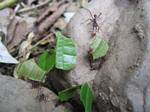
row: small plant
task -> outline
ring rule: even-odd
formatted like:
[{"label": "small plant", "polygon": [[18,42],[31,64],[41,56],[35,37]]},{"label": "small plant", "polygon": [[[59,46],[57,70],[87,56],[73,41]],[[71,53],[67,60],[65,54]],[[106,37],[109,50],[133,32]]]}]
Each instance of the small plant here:
[{"label": "small plant", "polygon": [[19,64],[16,68],[14,72],[14,76],[17,78],[24,77],[26,78],[34,81],[45,82],[45,79],[48,72],[50,72],[55,66],[57,69],[66,70],[70,70],[74,68],[76,64],[76,55],[77,55],[76,51],[75,42],[74,43],[73,39],[65,37],[61,32],[56,32],[56,36],[57,40],[56,49],[47,50],[41,55],[39,59],[39,63],[37,65],[34,60],[35,59],[31,59],[23,62]]},{"label": "small plant", "polygon": [[94,100],[93,92],[91,88],[88,83],[86,83],[80,86],[77,86],[69,88],[60,92],[59,92],[58,96],[60,100],[60,101],[64,102],[62,101],[67,101],[72,98],[76,91],[79,90],[80,92],[80,99],[85,109],[85,112],[92,112],[93,98]]}]

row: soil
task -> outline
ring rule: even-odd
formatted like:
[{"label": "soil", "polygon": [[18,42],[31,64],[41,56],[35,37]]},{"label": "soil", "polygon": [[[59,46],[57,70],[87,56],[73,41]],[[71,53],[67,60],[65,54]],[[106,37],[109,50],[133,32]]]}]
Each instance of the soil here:
[{"label": "soil", "polygon": [[[111,48],[109,54],[108,59],[99,71],[96,76],[93,87],[96,92],[95,93],[97,97],[96,100],[97,107],[98,111],[105,112],[130,112],[134,111],[137,112],[141,112],[143,111],[139,111],[144,107],[138,107],[137,104],[137,94],[135,90],[134,92],[135,87],[134,87],[139,80],[138,80],[134,78],[137,72],[142,68],[143,64],[143,60],[145,60],[145,56],[147,51],[147,44],[148,40],[146,32],[147,26],[144,7],[145,1],[134,2],[130,1],[123,0],[121,1],[116,1],[116,6],[121,9],[122,9],[123,6],[124,8],[121,12],[120,18],[117,22],[117,27],[116,27],[110,40]],[[141,78],[141,82],[146,83]],[[134,84],[130,84],[131,79]],[[145,79],[142,75],[141,77]]]}]

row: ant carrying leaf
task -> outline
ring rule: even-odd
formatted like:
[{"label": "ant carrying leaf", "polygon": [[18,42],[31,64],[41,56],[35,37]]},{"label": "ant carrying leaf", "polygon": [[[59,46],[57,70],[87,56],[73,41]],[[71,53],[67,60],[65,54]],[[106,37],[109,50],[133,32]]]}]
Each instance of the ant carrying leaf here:
[{"label": "ant carrying leaf", "polygon": [[103,64],[106,60],[106,56],[103,57],[95,60],[93,60],[92,53],[91,55],[92,49],[89,49],[88,54],[88,59],[90,66],[90,70],[96,70],[101,68]]}]

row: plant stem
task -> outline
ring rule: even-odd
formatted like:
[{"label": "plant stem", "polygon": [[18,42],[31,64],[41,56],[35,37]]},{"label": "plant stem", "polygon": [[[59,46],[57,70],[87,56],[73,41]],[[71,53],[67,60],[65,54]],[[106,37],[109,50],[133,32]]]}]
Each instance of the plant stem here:
[{"label": "plant stem", "polygon": [[4,8],[12,6],[19,2],[21,0],[5,0],[2,2],[0,2],[0,10],[4,9]]},{"label": "plant stem", "polygon": [[20,10],[16,13],[18,14],[23,13],[37,9],[49,4],[52,0],[48,0],[38,5],[32,7],[28,7]]}]

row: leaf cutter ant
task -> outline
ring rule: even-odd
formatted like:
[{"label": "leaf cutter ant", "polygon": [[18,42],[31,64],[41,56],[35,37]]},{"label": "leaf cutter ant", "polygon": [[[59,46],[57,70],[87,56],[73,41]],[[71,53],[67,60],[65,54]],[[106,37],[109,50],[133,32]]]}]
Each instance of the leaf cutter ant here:
[{"label": "leaf cutter ant", "polygon": [[39,102],[40,102],[44,101],[45,103],[49,100],[47,98],[49,97],[43,93],[41,93],[37,95],[36,98]]},{"label": "leaf cutter ant", "polygon": [[46,102],[44,103],[48,102],[48,94],[42,93],[44,92],[40,89],[39,88],[38,93],[36,97],[36,101],[37,100],[40,102]]},{"label": "leaf cutter ant", "polygon": [[86,20],[86,21],[90,20],[90,22],[88,24],[92,23],[92,37],[94,37],[95,36],[97,31],[101,30],[100,26],[98,24],[98,17],[99,19],[102,14],[100,11],[99,15],[94,14],[93,16],[92,13],[89,9],[85,8],[84,9],[88,11],[91,16],[91,18]]},{"label": "leaf cutter ant", "polygon": [[105,56],[95,60],[93,60],[92,51],[91,47],[90,49],[89,47],[88,54],[88,59],[90,66],[90,70],[96,70],[101,68],[103,63],[105,62],[107,57]]}]

